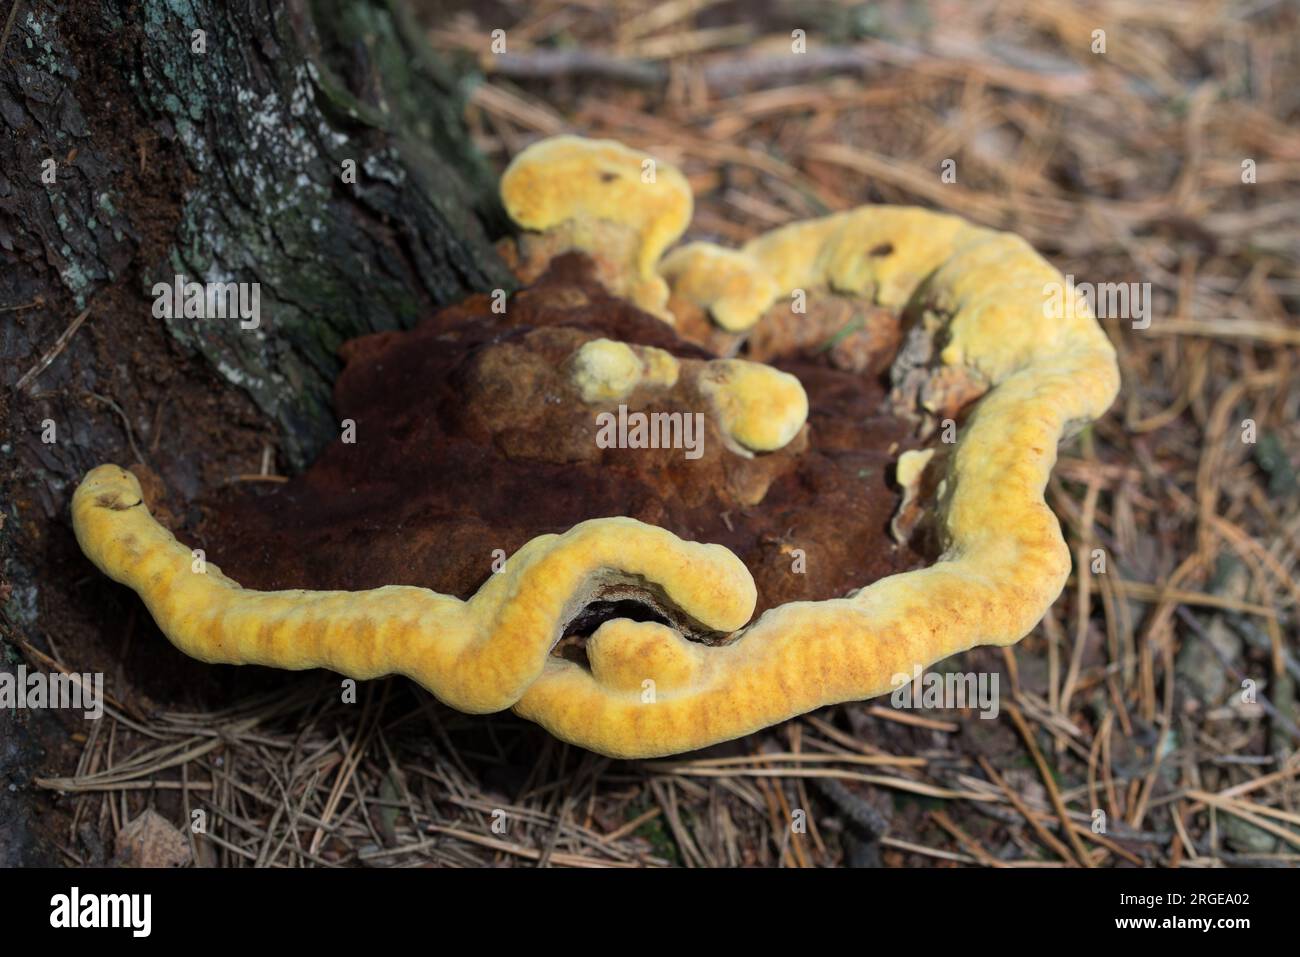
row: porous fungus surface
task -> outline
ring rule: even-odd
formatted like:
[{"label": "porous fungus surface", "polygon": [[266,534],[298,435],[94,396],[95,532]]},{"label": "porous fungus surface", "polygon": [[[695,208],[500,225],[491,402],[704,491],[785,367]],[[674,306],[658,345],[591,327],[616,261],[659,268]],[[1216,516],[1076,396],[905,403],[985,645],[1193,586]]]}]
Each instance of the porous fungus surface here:
[{"label": "porous fungus surface", "polygon": [[[668,529],[685,539],[723,544],[742,560],[756,580],[759,612],[789,601],[834,598],[873,580],[923,564],[923,555],[889,537],[888,526],[900,498],[889,476],[898,448],[909,443],[909,424],[889,414],[880,378],[853,375],[816,360],[795,358],[785,366],[807,389],[810,421],[784,448],[750,457],[731,449],[691,367],[702,366],[709,355],[600,287],[583,256],[563,256],[541,282],[511,298],[505,313],[494,313],[486,296],[441,311],[411,331],[375,334],[347,343],[334,397],[339,417],[354,422],[354,442],[336,440],[310,469],[283,485],[244,487],[214,503],[199,533],[210,558],[246,588],[361,589],[403,583],[467,599],[493,572],[494,557],[512,554],[530,539],[595,517],[627,516]],[[654,377],[625,396],[584,402],[571,371],[584,346],[647,346],[676,357],[686,367],[671,389]],[[702,455],[688,459],[685,449],[599,448],[597,416],[622,404],[631,412],[702,414]]]}]

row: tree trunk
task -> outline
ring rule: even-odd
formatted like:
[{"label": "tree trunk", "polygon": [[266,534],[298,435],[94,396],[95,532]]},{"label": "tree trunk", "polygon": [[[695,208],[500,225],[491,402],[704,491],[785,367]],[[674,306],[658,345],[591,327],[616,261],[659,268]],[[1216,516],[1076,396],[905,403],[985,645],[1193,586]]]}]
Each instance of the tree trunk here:
[{"label": "tree trunk", "polygon": [[[0,358],[4,523],[0,530],[0,598],[5,599],[4,637],[56,654],[83,639],[110,664],[124,625],[99,606],[110,598],[88,579],[66,521],[67,499],[86,468],[107,461],[148,466],[184,508],[202,488],[260,466],[267,442],[278,445],[282,467],[299,468],[338,431],[329,405],[338,344],[364,332],[410,326],[430,310],[473,291],[510,287],[509,276],[489,240],[505,226],[488,168],[471,146],[459,118],[466,84],[431,55],[404,7],[384,0],[76,0],[17,0],[0,53]],[[58,721],[48,715],[0,712],[0,866],[46,856],[23,825],[34,749],[62,746]],[[190,282],[258,284],[258,326],[232,318],[166,317],[153,287],[179,276]],[[10,649],[0,666],[11,670],[18,660]]]}]

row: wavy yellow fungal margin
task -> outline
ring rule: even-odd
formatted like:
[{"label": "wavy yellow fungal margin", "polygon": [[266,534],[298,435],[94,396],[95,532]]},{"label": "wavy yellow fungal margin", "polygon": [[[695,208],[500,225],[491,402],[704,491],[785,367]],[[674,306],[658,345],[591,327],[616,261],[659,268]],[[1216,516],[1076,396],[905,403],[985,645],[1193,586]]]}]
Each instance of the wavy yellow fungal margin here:
[{"label": "wavy yellow fungal margin", "polygon": [[873,697],[897,687],[895,678],[980,644],[1011,645],[1029,632],[1059,595],[1069,572],[1070,554],[1044,495],[1059,441],[1068,431],[1103,414],[1117,395],[1119,379],[1114,350],[1096,322],[1082,306],[1069,312],[1050,306],[1049,288],[1063,278],[1020,238],[919,209],[868,208],[779,229],[748,244],[743,251],[772,275],[780,292],[819,286],[860,295],[886,306],[931,312],[939,318],[942,365],[969,367],[991,385],[966,422],[940,483],[936,507],[945,549],[930,568],[887,577],[843,599],[775,607],[730,643],[716,647],[701,646],[666,626],[607,621],[588,642],[590,670],[553,658],[514,709],[563,739],[612,756],[631,758],[678,753],[740,736],[827,704]]},{"label": "wavy yellow fungal margin", "polygon": [[511,707],[542,670],[565,625],[598,594],[634,581],[660,584],[667,602],[705,630],[731,631],[742,626],[754,612],[756,586],[742,562],[722,546],[685,542],[666,530],[623,517],[583,522],[561,535],[541,535],[526,544],[466,602],[417,587],[391,586],[362,592],[296,590],[261,592],[245,589],[185,547],[152,517],[136,477],[116,465],[103,465],[89,472],[72,497],[74,531],[84,553],[106,575],[138,592],[165,636],[186,654],[210,663],[257,664],[290,669],[324,667],[361,680],[397,673],[412,678],[450,706],[477,714]]},{"label": "wavy yellow fungal margin", "polygon": [[765,271],[760,263],[745,253],[703,242],[695,242],[673,249],[660,263],[659,272],[670,287],[669,304],[670,312],[692,306],[707,311],[716,324],[728,332],[741,332],[751,328],[772,304],[778,292],[777,281]]},{"label": "wavy yellow fungal margin", "polygon": [[654,269],[665,249],[684,233],[693,212],[693,194],[684,176],[674,167],[611,140],[595,140],[574,136],[558,136],[541,141],[520,152],[504,171],[500,186],[501,200],[512,220],[528,231],[560,233],[567,246],[582,250],[598,258],[613,258],[619,262],[618,276],[622,287],[610,291],[671,322],[666,306],[669,288]]}]

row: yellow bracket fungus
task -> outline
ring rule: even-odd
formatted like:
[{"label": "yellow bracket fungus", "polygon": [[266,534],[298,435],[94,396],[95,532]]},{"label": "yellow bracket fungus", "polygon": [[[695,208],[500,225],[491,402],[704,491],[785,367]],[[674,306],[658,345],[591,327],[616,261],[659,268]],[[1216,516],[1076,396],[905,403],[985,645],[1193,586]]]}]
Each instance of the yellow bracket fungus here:
[{"label": "yellow bracket fungus", "polygon": [[702,391],[712,400],[724,433],[745,449],[756,452],[774,451],[787,445],[803,426],[808,414],[808,399],[797,377],[759,363],[733,359],[708,362],[698,380]]},{"label": "yellow bracket fungus", "polygon": [[611,140],[591,140],[573,136],[557,136],[532,145],[513,159],[502,176],[500,191],[505,208],[513,220],[526,230],[549,234],[564,248],[579,249],[611,265],[606,277],[613,292],[632,301],[645,310],[671,321],[666,309],[668,290],[655,268],[664,250],[684,233],[693,212],[693,194],[683,175],[674,167]]},{"label": "yellow bracket fungus", "polygon": [[[942,364],[970,369],[990,386],[970,415],[950,456],[935,504],[945,551],[931,567],[884,578],[841,600],[781,605],[723,646],[704,646],[665,626],[639,627],[633,636],[622,622],[606,622],[589,643],[590,670],[553,658],[515,708],[559,737],[603,753],[625,757],[673,753],[732,738],[829,703],[873,697],[892,690],[894,678],[980,644],[1011,645],[1029,632],[1062,590],[1071,563],[1067,547],[1043,494],[1062,435],[1105,413],[1120,384],[1113,347],[1086,309],[1054,310],[1044,292],[1062,277],[1019,237],[966,224],[957,218],[918,209],[866,208],[776,230],[746,245],[744,251],[773,277],[780,295],[797,288],[829,287],[891,307],[930,311],[943,332]],[[915,485],[930,456],[915,453],[903,463],[908,486]],[[652,705],[630,679],[638,672],[654,689]]]},{"label": "yellow bracket fungus", "polygon": [[754,612],[755,589],[746,567],[722,546],[684,542],[668,531],[626,518],[593,519],[558,535],[539,536],[526,544],[466,602],[413,586],[391,586],[365,591],[255,591],[242,588],[212,564],[198,559],[152,517],[135,475],[113,464],[91,470],[73,495],[73,523],[81,549],[107,576],[138,591],[159,627],[180,650],[204,662],[266,665],[294,670],[323,667],[363,680],[397,672],[417,681],[446,703],[468,713],[487,713],[510,707],[539,675],[563,625],[594,598],[638,579],[661,584],[665,599],[702,629],[728,631],[741,627]]},{"label": "yellow bracket fungus", "polygon": [[700,392],[710,401],[722,432],[743,454],[774,451],[787,445],[805,424],[808,411],[807,395],[796,377],[768,366],[743,360],[680,361],[664,350],[600,338],[584,342],[572,359],[571,378],[584,402],[594,404],[622,400],[641,387],[670,388],[677,383],[683,364],[696,374],[695,383]]},{"label": "yellow bracket fungus", "polygon": [[[900,462],[901,479],[915,497],[924,468],[943,470],[926,502],[943,550],[929,567],[890,575],[839,599],[781,604],[747,625],[756,605],[752,573],[729,551],[626,518],[599,518],[528,542],[466,602],[409,585],[358,592],[259,592],[243,589],[212,565],[196,572],[191,552],[152,518],[134,476],[113,465],[90,471],[73,498],[74,527],[85,554],[105,573],[137,591],[170,641],[202,661],[327,668],[359,678],[405,674],[457,709],[480,713],[511,707],[564,740],[618,758],[674,754],[736,737],[827,704],[876,696],[892,689],[896,677],[980,644],[1008,645],[1027,634],[1062,591],[1071,557],[1044,494],[1061,436],[1106,412],[1120,384],[1113,347],[1085,308],[1053,309],[1044,289],[1063,278],[1022,239],[922,209],[868,207],[769,232],[737,253],[696,247],[664,261],[676,294],[707,309],[730,329],[751,327],[776,296],[819,287],[927,318],[942,368],[966,371],[987,386],[943,456],[912,452]],[[508,211],[527,230],[565,229],[577,249],[600,243],[592,222],[622,224],[628,297],[654,310],[668,302],[659,256],[685,229],[692,202],[680,174],[661,164],[653,186],[642,182],[642,155],[612,143],[562,137],[528,148],[508,169],[501,184]],[[712,362],[692,373],[737,442],[755,452],[780,447],[803,425],[808,401],[795,378],[754,363]],[[600,340],[584,345],[569,367],[583,397],[605,401],[688,368],[624,343]],[[587,665],[550,654],[569,622],[594,596],[653,593],[665,621],[605,620],[586,642]]]},{"label": "yellow bracket fungus", "polygon": [[768,274],[757,260],[743,252],[701,242],[694,242],[675,249],[663,259],[658,271],[670,286],[670,307],[674,311],[691,306],[704,309],[721,328],[729,332],[742,332],[752,327],[770,306],[779,292],[777,280]]},{"label": "yellow bracket fungus", "polygon": [[676,358],[664,350],[653,347],[637,346],[602,338],[585,342],[573,359],[572,379],[584,402],[591,403],[622,399],[641,386],[672,388],[678,380],[679,364]]}]

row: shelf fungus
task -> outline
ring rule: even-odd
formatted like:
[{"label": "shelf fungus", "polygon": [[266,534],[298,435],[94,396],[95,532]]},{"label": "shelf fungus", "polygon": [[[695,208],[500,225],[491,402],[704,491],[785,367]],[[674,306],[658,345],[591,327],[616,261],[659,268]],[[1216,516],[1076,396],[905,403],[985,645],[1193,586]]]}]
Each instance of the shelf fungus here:
[{"label": "shelf fungus", "polygon": [[453,708],[479,713],[512,708],[562,739],[617,758],[667,755],[734,738],[826,704],[888,693],[897,678],[979,644],[1013,644],[1031,630],[1064,586],[1071,557],[1043,494],[1061,437],[1104,413],[1119,388],[1114,351],[1083,302],[1064,304],[1046,294],[1062,277],[1020,238],[927,210],[871,206],[774,230],[733,251],[698,241],[669,252],[690,221],[692,198],[680,171],[617,143],[561,137],[525,149],[502,177],[504,205],[524,232],[501,246],[526,285],[501,312],[485,294],[441,310],[408,331],[378,333],[344,344],[334,405],[356,430],[284,484],[218,490],[180,536],[206,550],[202,559],[153,518],[135,474],[111,464],[91,470],[73,497],[74,527],[84,552],[104,573],[138,591],[163,633],[183,651],[204,661],[329,669],[357,678],[406,674]]},{"label": "shelf fungus", "polygon": [[501,200],[512,220],[525,230],[516,244],[504,243],[502,252],[525,281],[536,278],[557,253],[577,249],[590,255],[606,288],[670,323],[672,318],[666,307],[668,286],[656,267],[664,251],[685,232],[693,211],[693,193],[679,170],[611,140],[591,140],[573,136],[558,136],[541,141],[516,155],[503,174],[500,187]]}]

